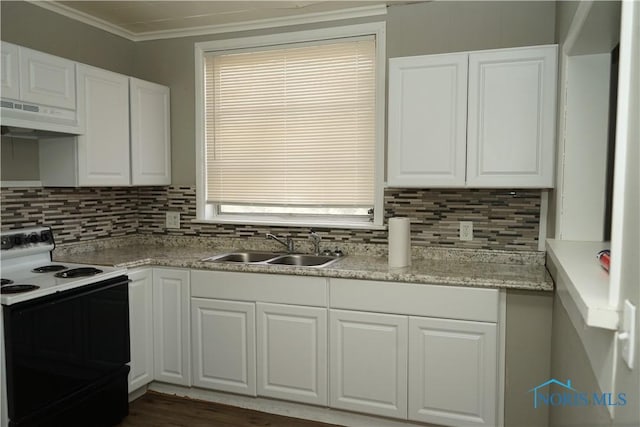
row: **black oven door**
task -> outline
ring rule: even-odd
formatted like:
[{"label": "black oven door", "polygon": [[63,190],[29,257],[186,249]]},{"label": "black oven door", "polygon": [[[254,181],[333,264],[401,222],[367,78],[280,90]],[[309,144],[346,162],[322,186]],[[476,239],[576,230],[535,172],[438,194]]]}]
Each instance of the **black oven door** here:
[{"label": "black oven door", "polygon": [[[113,399],[118,400],[119,409],[110,408],[114,411],[127,411],[126,377],[130,358],[128,302],[128,280],[126,276],[115,278],[71,290],[4,307],[5,343],[7,371],[7,399],[10,425],[58,425],[58,420],[65,425],[80,425],[87,420],[74,420],[73,416],[94,411],[90,398],[95,394],[104,404]],[[111,397],[104,394],[105,390],[114,389],[114,382],[121,384],[117,389],[124,389]],[[78,407],[79,402],[85,402],[83,407]]]}]

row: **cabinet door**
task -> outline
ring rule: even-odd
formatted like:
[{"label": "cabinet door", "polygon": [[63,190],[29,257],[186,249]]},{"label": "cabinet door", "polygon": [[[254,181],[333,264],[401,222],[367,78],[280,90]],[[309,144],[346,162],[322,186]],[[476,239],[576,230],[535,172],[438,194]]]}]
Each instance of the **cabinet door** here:
[{"label": "cabinet door", "polygon": [[20,47],[20,97],[22,101],[76,110],[76,65],[73,61],[25,48]]},{"label": "cabinet door", "polygon": [[467,185],[473,187],[553,187],[554,165],[557,46],[546,46],[473,53],[469,56],[469,96]]},{"label": "cabinet door", "polygon": [[78,65],[78,74],[79,114],[86,127],[85,134],[78,136],[78,153],[79,185],[84,186],[121,186],[130,184],[129,129],[129,100],[128,77],[96,68],[83,65]]},{"label": "cabinet door", "polygon": [[477,322],[411,317],[409,321],[409,420],[452,426],[496,426],[497,398],[497,337],[496,324]]},{"label": "cabinet door", "polygon": [[169,88],[158,84],[147,82],[130,77],[131,133],[131,157],[132,185],[171,185],[171,158],[170,135],[170,105]]},{"label": "cabinet door", "polygon": [[199,387],[247,395],[256,396],[256,358],[255,335],[255,303],[193,298],[192,303],[193,362],[194,372],[193,384]]},{"label": "cabinet door", "polygon": [[389,61],[389,98],[388,171],[387,182],[389,186],[400,187],[464,187],[465,181],[467,84],[468,53],[400,58],[394,58]]},{"label": "cabinet door", "polygon": [[257,310],[257,388],[258,395],[325,406],[327,405],[327,310],[323,308],[257,303]]},{"label": "cabinet door", "polygon": [[407,339],[408,320],[406,316],[400,316],[371,313],[330,310],[330,407],[396,418],[407,418]]},{"label": "cabinet door", "polygon": [[190,360],[190,326],[189,305],[190,291],[188,270],[153,268],[153,302],[154,324],[154,360],[155,380],[174,384],[191,386]]},{"label": "cabinet door", "polygon": [[4,42],[1,43],[0,74],[0,85],[2,98],[19,99],[19,85],[20,81],[19,70],[18,46]]},{"label": "cabinet door", "polygon": [[153,303],[152,280],[152,271],[149,267],[141,270],[137,270],[127,273],[130,280],[129,287],[130,346],[131,359],[129,377],[129,393],[151,382],[154,374],[153,355]]}]

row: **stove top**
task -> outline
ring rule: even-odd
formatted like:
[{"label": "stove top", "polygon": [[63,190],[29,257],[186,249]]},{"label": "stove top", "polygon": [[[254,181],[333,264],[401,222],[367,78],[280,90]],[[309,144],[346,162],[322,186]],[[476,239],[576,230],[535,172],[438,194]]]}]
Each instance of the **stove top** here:
[{"label": "stove top", "polygon": [[53,239],[53,234],[48,227],[33,228],[7,231],[1,233],[2,246],[0,261],[2,276],[2,282],[0,288],[0,304],[8,305],[71,289],[126,274],[126,269],[111,267],[69,263],[60,264],[51,262],[51,254],[55,246]]}]

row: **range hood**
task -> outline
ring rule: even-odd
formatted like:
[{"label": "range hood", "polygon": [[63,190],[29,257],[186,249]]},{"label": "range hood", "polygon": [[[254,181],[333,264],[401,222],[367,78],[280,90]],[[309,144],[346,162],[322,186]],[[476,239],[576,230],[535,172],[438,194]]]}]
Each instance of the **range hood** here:
[{"label": "range hood", "polygon": [[84,133],[77,113],[75,110],[28,103],[23,102],[10,99],[2,98],[0,101],[0,123],[2,126],[2,135],[24,138],[35,138],[71,135],[78,135]]},{"label": "range hood", "polygon": [[8,137],[22,139],[39,140],[49,138],[55,138],[72,136],[76,136],[78,134],[75,134],[45,130],[2,125],[0,128],[0,133],[2,137]]}]

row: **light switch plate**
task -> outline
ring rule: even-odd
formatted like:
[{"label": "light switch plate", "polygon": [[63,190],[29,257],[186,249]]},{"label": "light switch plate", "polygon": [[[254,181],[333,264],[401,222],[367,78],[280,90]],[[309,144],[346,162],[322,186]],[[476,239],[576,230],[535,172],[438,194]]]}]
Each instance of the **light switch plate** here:
[{"label": "light switch plate", "polygon": [[636,307],[628,300],[624,300],[622,332],[618,336],[622,342],[622,358],[630,369],[634,368],[633,364],[636,350],[635,330],[636,326]]},{"label": "light switch plate", "polygon": [[166,212],[166,228],[179,229],[180,227],[180,213],[178,212]]}]

